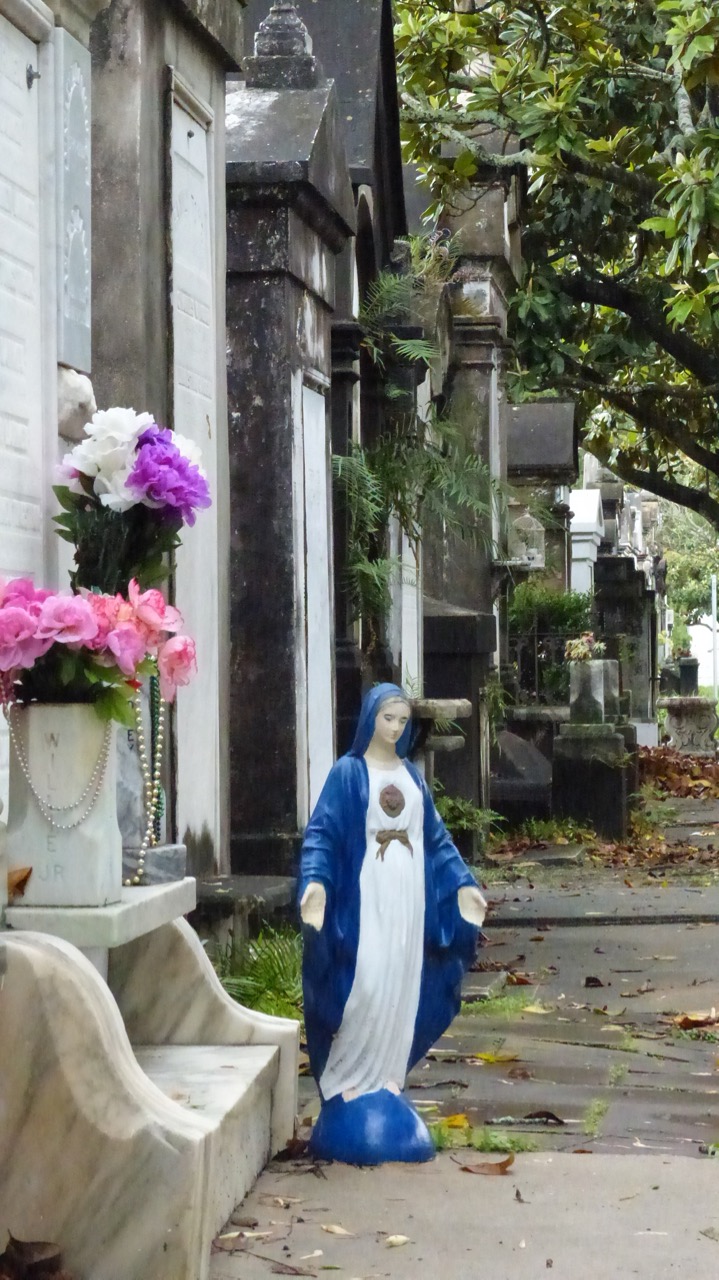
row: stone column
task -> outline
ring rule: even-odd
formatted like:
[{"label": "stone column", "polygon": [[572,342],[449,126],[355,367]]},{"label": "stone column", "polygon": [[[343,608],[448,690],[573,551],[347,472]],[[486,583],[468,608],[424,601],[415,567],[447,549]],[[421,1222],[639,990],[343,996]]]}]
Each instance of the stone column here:
[{"label": "stone column", "polygon": [[332,379],[331,330],[335,293],[335,261],[354,229],[354,201],[345,163],[333,86],[321,81],[308,34],[292,4],[277,3],[257,33],[254,57],[246,60],[246,88],[227,95],[228,276],[227,288],[231,517],[231,686],[229,708],[231,743],[231,858],[234,872],[287,872],[293,869],[301,831],[334,754],[332,562],[330,440],[325,425],[325,395]]},{"label": "stone column", "polygon": [[[506,480],[506,446],[503,415],[502,368],[506,338],[507,294],[513,283],[512,250],[505,236],[505,192],[500,186],[479,194],[447,222],[463,253],[448,290],[451,313],[450,350],[447,383],[449,416],[461,426],[469,449],[482,459],[492,480]],[[479,805],[481,793],[480,778],[488,763],[480,757],[480,694],[497,642],[494,606],[495,562],[499,557],[500,528],[499,511],[493,508],[484,525],[490,546],[475,546],[436,528],[426,528],[423,543],[425,610],[425,696],[460,697],[472,700],[473,716],[464,726],[468,742],[464,752],[437,758],[437,774],[447,789]]]}]

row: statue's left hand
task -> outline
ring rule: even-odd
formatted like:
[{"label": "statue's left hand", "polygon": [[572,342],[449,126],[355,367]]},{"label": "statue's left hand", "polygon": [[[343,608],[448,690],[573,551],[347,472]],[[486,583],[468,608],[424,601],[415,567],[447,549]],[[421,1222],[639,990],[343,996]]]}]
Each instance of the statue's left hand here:
[{"label": "statue's left hand", "polygon": [[477,886],[463,886],[458,891],[458,906],[460,914],[464,920],[478,927],[482,928],[487,910],[487,902]]}]

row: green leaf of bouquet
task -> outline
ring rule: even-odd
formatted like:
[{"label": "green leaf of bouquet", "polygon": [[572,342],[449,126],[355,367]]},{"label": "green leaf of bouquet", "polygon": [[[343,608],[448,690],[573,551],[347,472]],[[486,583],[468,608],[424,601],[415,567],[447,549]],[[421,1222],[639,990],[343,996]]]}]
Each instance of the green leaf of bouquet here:
[{"label": "green leaf of bouquet", "polygon": [[59,486],[53,486],[53,491],[61,507],[68,512],[76,512],[81,495],[75,494],[66,486]]},{"label": "green leaf of bouquet", "polygon": [[[103,689],[94,704],[98,715],[104,720],[114,720],[128,728],[133,728],[135,723],[134,714],[131,702],[123,691],[128,687],[124,686],[108,686]],[[128,690],[129,695],[132,696],[132,691]]]},{"label": "green leaf of bouquet", "polygon": [[59,677],[62,684],[69,685],[73,683],[77,677],[82,674],[81,669],[82,664],[79,662],[77,654],[65,650],[60,654],[59,661]]}]

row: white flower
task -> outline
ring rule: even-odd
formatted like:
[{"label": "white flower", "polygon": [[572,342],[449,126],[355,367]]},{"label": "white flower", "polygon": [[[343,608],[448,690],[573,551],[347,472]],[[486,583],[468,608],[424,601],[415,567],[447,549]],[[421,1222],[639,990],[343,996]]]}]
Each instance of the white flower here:
[{"label": "white flower", "polygon": [[[137,415],[132,409],[113,408],[93,415],[92,421],[85,426],[86,438],[64,457],[63,465],[92,477],[102,475],[109,483],[117,471],[131,467],[138,439],[141,433],[154,422],[152,416],[146,413]],[[105,490],[95,485],[98,495]]]},{"label": "white flower", "polygon": [[85,428],[86,434],[98,441],[110,440],[115,444],[125,444],[134,448],[139,435],[155,421],[149,413],[136,414],[133,409],[116,407],[103,411],[99,411],[94,414],[91,421]]},{"label": "white flower", "polygon": [[132,470],[132,464],[111,473],[100,473],[96,476],[93,487],[102,505],[114,511],[123,512],[138,504],[139,500],[138,495],[131,489],[127,487],[126,483]]},{"label": "white flower", "polygon": [[174,431],[172,435],[172,440],[178,450],[192,465],[196,466],[205,479],[208,479],[202,465],[202,454],[198,445],[192,440]]}]

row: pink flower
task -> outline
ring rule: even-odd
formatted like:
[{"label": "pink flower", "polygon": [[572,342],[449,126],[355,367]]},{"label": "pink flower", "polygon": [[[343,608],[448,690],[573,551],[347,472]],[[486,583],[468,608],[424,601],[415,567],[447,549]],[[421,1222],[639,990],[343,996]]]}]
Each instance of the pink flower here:
[{"label": "pink flower", "polygon": [[121,597],[95,593],[83,590],[81,594],[91,609],[98,628],[96,635],[88,644],[89,648],[95,651],[106,647],[108,635],[114,628],[118,622],[120,606],[123,602]]},{"label": "pink flower", "polygon": [[51,647],[52,640],[37,639],[37,619],[29,612],[21,607],[5,603],[0,610],[0,671],[8,672],[18,668],[31,668],[36,660]]},{"label": "pink flower", "polygon": [[132,622],[121,622],[107,637],[107,649],[114,656],[118,666],[125,675],[133,677],[138,665],[146,655],[146,642],[138,627]]},{"label": "pink flower", "polygon": [[39,615],[41,604],[53,594],[49,589],[36,589],[31,579],[27,578],[12,579],[4,585],[4,592],[0,593],[0,601],[6,605],[12,604],[25,609],[35,617]]},{"label": "pink flower", "polygon": [[177,686],[187,685],[197,671],[196,648],[193,640],[185,636],[173,636],[160,647],[158,655],[158,664],[161,695],[169,702],[173,702]]},{"label": "pink flower", "polygon": [[128,586],[128,597],[134,611],[135,618],[142,628],[149,647],[155,649],[159,646],[161,632],[176,632],[182,624],[182,618],[178,610],[167,604],[159,589],[149,589],[142,593],[136,580],[132,579]]},{"label": "pink flower", "polygon": [[42,639],[50,639],[52,643],[66,644],[71,647],[79,647],[93,640],[98,631],[98,624],[90,606],[85,598],[76,595],[50,595],[42,604],[37,627],[37,638]]}]

